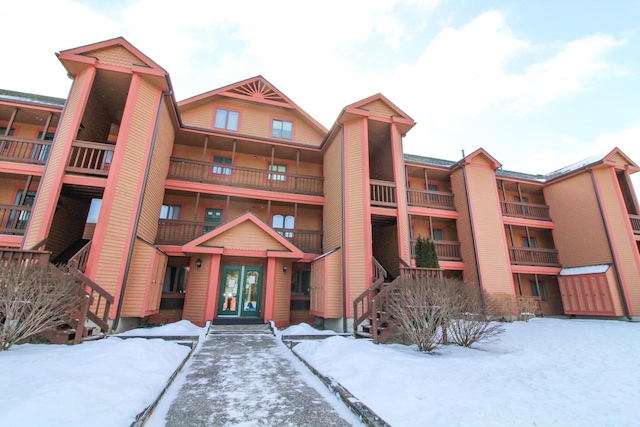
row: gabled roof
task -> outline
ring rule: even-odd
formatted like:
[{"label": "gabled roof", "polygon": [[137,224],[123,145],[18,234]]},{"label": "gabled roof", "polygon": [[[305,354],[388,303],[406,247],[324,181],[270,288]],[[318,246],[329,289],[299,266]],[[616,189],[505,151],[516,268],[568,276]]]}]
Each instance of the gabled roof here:
[{"label": "gabled roof", "polygon": [[178,106],[182,108],[187,106],[196,105],[209,101],[212,97],[221,96],[276,106],[279,107],[292,110],[299,114],[321,134],[325,134],[328,130],[269,82],[263,77],[259,75],[239,82],[216,89],[178,102]]},{"label": "gabled roof", "polygon": [[82,57],[88,58],[95,57],[96,53],[107,50],[117,48],[122,48],[122,55],[130,54],[129,58],[135,60],[130,65],[162,70],[164,74],[166,71],[156,63],[136,48],[122,37],[112,39],[62,51],[56,55],[63,63],[66,61],[80,61],[85,62]]},{"label": "gabled roof", "polygon": [[[616,147],[606,154],[604,154],[593,156],[547,174],[544,177],[546,181],[554,180],[581,170],[590,168],[599,164],[607,164],[613,166],[623,166],[631,172],[636,172],[640,170],[637,164],[635,163],[618,148]],[[616,160],[622,160],[625,164],[623,165],[617,162]]]},{"label": "gabled roof", "polygon": [[[251,212],[247,212],[235,218],[203,235],[189,242],[182,246],[182,251],[186,253],[218,253],[223,254],[225,248],[221,246],[215,246],[217,238],[227,233],[231,233],[242,225],[248,223],[255,225],[258,229],[272,240],[276,249],[267,249],[267,256],[274,256],[290,258],[303,258],[303,252],[298,248],[270,227]],[[250,236],[241,236],[246,240]],[[247,247],[252,246],[248,243]]]},{"label": "gabled roof", "polygon": [[481,157],[485,159],[494,170],[495,170],[501,167],[501,164],[492,156],[488,152],[481,147],[472,153],[462,158],[457,164],[467,164],[471,163],[471,161],[477,157]]},{"label": "gabled roof", "polygon": [[377,101],[380,101],[387,106],[392,110],[395,116],[413,121],[410,116],[403,111],[382,94],[378,93],[371,96],[346,106],[345,109],[347,111],[354,109],[361,109],[367,111],[367,106],[373,104]]}]

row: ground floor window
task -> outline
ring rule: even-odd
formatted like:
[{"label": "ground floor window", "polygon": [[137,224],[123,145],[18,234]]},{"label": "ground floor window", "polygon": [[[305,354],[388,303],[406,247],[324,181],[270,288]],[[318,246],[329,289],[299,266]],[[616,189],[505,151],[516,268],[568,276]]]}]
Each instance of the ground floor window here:
[{"label": "ground floor window", "polygon": [[547,300],[546,290],[545,287],[544,282],[540,281],[531,280],[530,283],[532,295],[534,297],[538,297],[542,300]]},{"label": "ground floor window", "polygon": [[163,288],[163,293],[184,293],[186,290],[186,286],[188,278],[189,267],[175,266],[167,266],[165,276]]}]

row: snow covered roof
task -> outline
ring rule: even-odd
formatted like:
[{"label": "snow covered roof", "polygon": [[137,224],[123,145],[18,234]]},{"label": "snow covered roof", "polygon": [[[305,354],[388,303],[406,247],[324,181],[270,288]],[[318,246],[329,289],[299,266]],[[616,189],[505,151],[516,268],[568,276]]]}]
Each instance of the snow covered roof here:
[{"label": "snow covered roof", "polygon": [[576,267],[563,268],[559,273],[559,276],[570,276],[592,274],[604,273],[610,268],[610,264],[603,264],[601,265],[595,265]]},{"label": "snow covered roof", "polygon": [[404,154],[404,161],[407,162],[416,163],[431,166],[442,167],[446,167],[448,168],[457,163],[453,161],[421,156],[410,154]]},{"label": "snow covered roof", "polygon": [[0,100],[15,102],[32,104],[50,107],[63,107],[65,103],[65,99],[34,94],[19,92],[2,89],[0,89]]},{"label": "snow covered roof", "polygon": [[557,170],[545,175],[545,179],[548,181],[567,174],[589,165],[596,163],[603,160],[607,155],[608,153],[590,157],[565,167]]}]

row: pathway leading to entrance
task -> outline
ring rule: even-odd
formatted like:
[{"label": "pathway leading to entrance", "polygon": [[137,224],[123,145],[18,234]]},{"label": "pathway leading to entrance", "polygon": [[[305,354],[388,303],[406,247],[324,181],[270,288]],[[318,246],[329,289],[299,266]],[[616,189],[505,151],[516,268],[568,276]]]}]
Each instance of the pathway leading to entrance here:
[{"label": "pathway leading to entrance", "polygon": [[[198,352],[194,354],[190,367],[185,370],[182,385],[166,413],[166,426],[334,426],[362,425],[337,398],[292,355],[289,350],[272,335],[246,330],[233,332],[227,326],[209,335]],[[154,414],[149,425],[160,425],[158,414]]]}]

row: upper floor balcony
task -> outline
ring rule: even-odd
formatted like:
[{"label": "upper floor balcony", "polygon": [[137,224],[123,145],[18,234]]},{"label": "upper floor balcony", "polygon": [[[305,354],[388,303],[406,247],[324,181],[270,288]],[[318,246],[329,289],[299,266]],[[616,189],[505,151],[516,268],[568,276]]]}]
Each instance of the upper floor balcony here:
[{"label": "upper floor balcony", "polygon": [[558,258],[558,250],[555,249],[539,248],[517,247],[509,247],[509,252],[512,266],[513,265],[543,266],[548,267],[560,267],[561,265]]},{"label": "upper floor balcony", "polygon": [[[437,254],[440,261],[462,261],[460,250],[460,242],[456,241],[444,241],[434,240],[435,245]],[[411,258],[415,260],[415,248],[416,240],[412,238],[411,243]]]},{"label": "upper floor balcony", "polygon": [[640,215],[637,215],[629,214],[633,231],[634,231],[634,234],[640,234]]},{"label": "upper floor balcony", "polygon": [[280,170],[275,167],[270,170],[224,164],[180,158],[171,157],[168,179],[228,186],[232,186],[272,191],[319,196],[323,196],[323,177],[291,173]]},{"label": "upper floor balcony", "polygon": [[455,210],[453,193],[430,190],[425,190],[409,188],[407,191],[408,206],[412,206],[450,210]]},{"label": "upper floor balcony", "polygon": [[500,179],[498,181],[498,193],[500,197],[502,215],[506,217],[511,217],[541,221],[551,221],[548,204],[546,205],[541,185],[525,182],[517,182]]},{"label": "upper floor balcony", "polygon": [[16,235],[23,236],[31,214],[31,206],[13,205],[0,205],[0,234]]},{"label": "upper floor balcony", "polygon": [[0,135],[0,161],[6,161],[36,165],[43,165],[46,163],[51,146],[51,141],[22,138],[11,136],[4,136]]},{"label": "upper floor balcony", "polygon": [[551,220],[549,214],[549,207],[546,205],[523,202],[501,200],[502,216],[508,216],[529,219],[549,221]]}]

